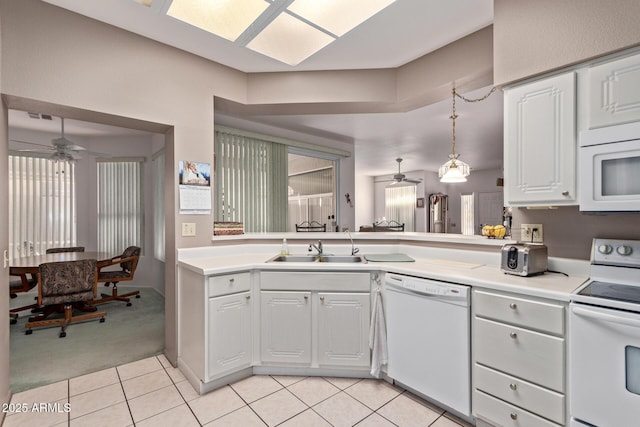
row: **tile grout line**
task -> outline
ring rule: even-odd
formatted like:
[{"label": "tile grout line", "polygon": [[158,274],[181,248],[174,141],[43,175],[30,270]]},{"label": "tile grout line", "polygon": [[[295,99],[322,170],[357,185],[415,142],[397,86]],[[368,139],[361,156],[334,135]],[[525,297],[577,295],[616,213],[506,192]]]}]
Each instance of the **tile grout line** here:
[{"label": "tile grout line", "polygon": [[116,372],[122,391],[131,419],[134,427],[136,425],[136,421],[134,419],[133,414],[131,410],[131,408],[129,404],[129,400],[124,389],[123,383],[117,365],[115,368]]},{"label": "tile grout line", "polygon": [[[156,358],[171,381],[176,390],[180,396],[183,400],[189,410],[192,414],[196,420],[197,423],[202,427],[203,425],[193,411],[191,407],[185,397],[177,386],[177,384],[174,380],[169,373],[167,369],[162,362],[159,357],[159,355],[156,355]],[[185,377],[185,381],[189,382],[187,381]],[[174,367],[171,364],[172,368]],[[191,385],[190,382],[189,385]]]},{"label": "tile grout line", "polygon": [[[268,426],[268,424],[251,406],[231,385],[231,384],[226,385],[245,403],[245,406],[249,408],[265,425],[266,426]],[[229,413],[230,414],[239,410],[243,408],[239,408]],[[226,414],[218,418],[219,419],[229,414]],[[276,380],[283,388],[285,387]],[[214,421],[216,420],[211,420]]]}]

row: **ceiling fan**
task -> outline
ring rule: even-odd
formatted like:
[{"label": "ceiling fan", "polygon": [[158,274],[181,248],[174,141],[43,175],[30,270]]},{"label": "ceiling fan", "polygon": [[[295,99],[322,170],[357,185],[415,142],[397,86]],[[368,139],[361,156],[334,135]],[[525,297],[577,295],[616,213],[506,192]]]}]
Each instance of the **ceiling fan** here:
[{"label": "ceiling fan", "polygon": [[64,130],[64,118],[61,118],[61,134],[59,138],[56,138],[51,141],[52,145],[48,145],[31,142],[16,140],[10,140],[15,143],[24,144],[37,147],[39,148],[28,148],[24,149],[16,148],[11,151],[50,154],[49,159],[56,161],[75,161],[81,159],[80,152],[96,156],[108,156],[105,154],[90,151],[83,147],[74,143],[65,137]]},{"label": "ceiling fan", "polygon": [[405,174],[401,173],[400,167],[401,163],[404,160],[401,158],[397,158],[396,161],[398,164],[398,173],[393,175],[393,179],[387,181],[392,181],[392,183],[388,185],[394,185],[405,182],[406,183],[417,184],[423,181],[421,180],[423,179],[413,179],[407,178]]}]

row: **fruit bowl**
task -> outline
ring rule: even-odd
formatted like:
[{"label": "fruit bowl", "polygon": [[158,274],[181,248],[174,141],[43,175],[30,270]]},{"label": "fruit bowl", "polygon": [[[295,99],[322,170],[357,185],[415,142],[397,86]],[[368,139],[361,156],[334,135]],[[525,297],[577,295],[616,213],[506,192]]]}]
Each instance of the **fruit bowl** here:
[{"label": "fruit bowl", "polygon": [[506,234],[506,227],[502,225],[497,225],[493,226],[489,225],[485,225],[482,229],[482,235],[487,237],[490,238],[504,238]]}]

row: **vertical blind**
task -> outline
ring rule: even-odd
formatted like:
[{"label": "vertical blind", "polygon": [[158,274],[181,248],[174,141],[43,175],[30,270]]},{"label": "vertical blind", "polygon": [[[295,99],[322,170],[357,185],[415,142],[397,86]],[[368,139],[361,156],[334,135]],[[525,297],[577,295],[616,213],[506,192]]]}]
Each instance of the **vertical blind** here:
[{"label": "vertical blind", "polygon": [[406,186],[389,186],[385,188],[385,216],[387,220],[394,220],[405,225],[405,231],[415,231],[415,215],[416,193],[416,185],[408,185]]},{"label": "vertical blind", "polygon": [[474,235],[474,215],[474,193],[470,193],[468,194],[461,194],[461,233],[464,235]]},{"label": "vertical blind", "polygon": [[234,221],[243,222],[245,232],[258,232],[287,231],[287,178],[288,162],[286,145],[220,131],[216,131],[215,146],[215,179],[216,192],[215,221]]},{"label": "vertical blind", "polygon": [[47,248],[69,246],[76,246],[76,217],[75,168],[72,162],[54,162],[45,158],[9,155],[9,245],[10,257],[14,258],[34,254],[44,254]]},{"label": "vertical blind", "polygon": [[120,253],[129,246],[138,246],[144,249],[144,213],[143,176],[142,172],[144,159],[98,159],[98,250],[115,254]]},{"label": "vertical blind", "polygon": [[164,205],[165,199],[165,154],[164,150],[154,155],[152,159],[153,192],[154,216],[154,257],[161,261],[165,261],[165,209]]}]

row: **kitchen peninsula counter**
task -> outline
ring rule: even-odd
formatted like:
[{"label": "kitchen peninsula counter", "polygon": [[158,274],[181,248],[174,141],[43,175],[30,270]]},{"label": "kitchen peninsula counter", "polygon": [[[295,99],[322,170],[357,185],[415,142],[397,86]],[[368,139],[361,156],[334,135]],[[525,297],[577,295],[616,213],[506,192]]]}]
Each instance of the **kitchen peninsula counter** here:
[{"label": "kitchen peninsula counter", "polygon": [[554,271],[531,277],[522,277],[503,273],[500,269],[500,250],[503,245],[514,241],[482,238],[478,236],[432,235],[425,233],[351,233],[360,255],[388,253],[403,253],[413,258],[415,262],[322,263],[316,262],[267,262],[279,253],[281,238],[286,238],[292,255],[306,255],[309,243],[322,239],[326,253],[341,255],[350,254],[351,245],[347,235],[343,233],[285,233],[280,234],[248,234],[236,236],[215,237],[215,244],[209,247],[178,249],[179,266],[204,276],[224,274],[242,271],[260,270],[332,272],[345,271],[360,271],[394,273],[451,282],[481,288],[517,293],[567,302],[571,293],[587,279],[589,266],[588,261],[549,258],[549,269]]}]

